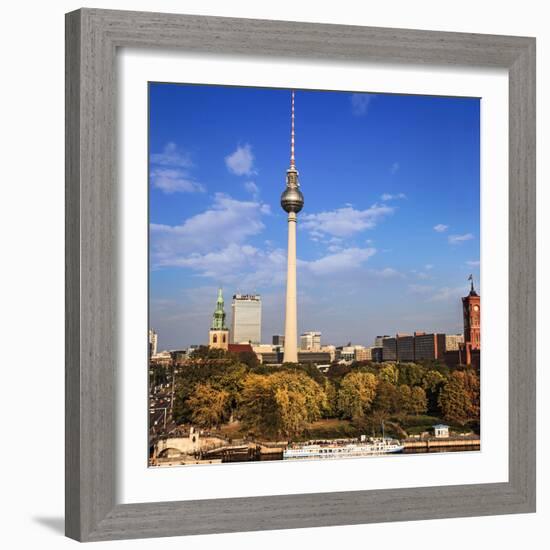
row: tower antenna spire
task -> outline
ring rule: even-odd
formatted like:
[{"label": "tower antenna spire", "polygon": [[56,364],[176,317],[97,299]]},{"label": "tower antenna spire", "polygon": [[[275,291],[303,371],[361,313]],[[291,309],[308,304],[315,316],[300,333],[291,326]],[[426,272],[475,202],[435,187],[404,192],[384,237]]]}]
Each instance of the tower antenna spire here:
[{"label": "tower antenna spire", "polygon": [[296,91],[292,90],[291,95],[291,143],[290,168],[295,170],[295,92]]}]

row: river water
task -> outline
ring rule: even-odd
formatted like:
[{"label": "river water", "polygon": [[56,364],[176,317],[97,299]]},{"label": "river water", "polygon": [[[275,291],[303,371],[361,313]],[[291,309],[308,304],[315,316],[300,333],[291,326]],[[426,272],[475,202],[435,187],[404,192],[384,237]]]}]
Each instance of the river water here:
[{"label": "river water", "polygon": [[[386,456],[396,456],[404,454],[415,454],[438,453],[461,452],[466,452],[479,451],[481,446],[455,446],[453,447],[433,447],[429,449],[423,448],[410,448],[406,449],[400,453],[389,454]],[[250,461],[268,461],[283,460],[283,453],[272,453],[274,454],[256,456],[238,455],[224,456],[221,463],[247,462]],[[323,458],[311,458],[309,459],[290,459],[293,460],[326,460]],[[330,460],[347,460],[340,458],[330,458]],[[371,455],[380,457],[381,455]],[[362,457],[352,457],[355,458],[364,458]]]}]

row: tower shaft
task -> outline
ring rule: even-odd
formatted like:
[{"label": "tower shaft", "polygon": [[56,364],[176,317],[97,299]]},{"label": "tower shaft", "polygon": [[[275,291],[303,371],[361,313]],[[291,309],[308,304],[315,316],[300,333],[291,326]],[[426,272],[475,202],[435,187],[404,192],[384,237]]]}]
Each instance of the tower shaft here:
[{"label": "tower shaft", "polygon": [[297,348],[297,294],[296,271],[296,228],[297,218],[296,213],[290,212],[288,216],[288,244],[287,267],[286,309],[285,327],[284,362],[298,363]]}]

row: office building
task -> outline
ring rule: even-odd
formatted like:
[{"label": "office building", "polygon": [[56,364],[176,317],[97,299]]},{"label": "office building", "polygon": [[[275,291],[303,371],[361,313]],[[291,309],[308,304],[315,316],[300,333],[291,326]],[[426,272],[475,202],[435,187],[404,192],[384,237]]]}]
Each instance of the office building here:
[{"label": "office building", "polygon": [[358,361],[371,361],[372,359],[372,352],[373,348],[371,347],[356,347],[355,354],[355,360]]},{"label": "office building", "polygon": [[300,339],[300,351],[321,351],[321,332],[315,332],[311,331],[301,334]]},{"label": "office building", "polygon": [[391,337],[385,338],[383,340],[382,351],[383,349],[382,355],[383,361],[397,361],[397,341],[395,337]]},{"label": "office building", "polygon": [[325,346],[321,346],[321,351],[329,354],[329,358],[330,362],[334,362],[336,359],[336,347],[333,345],[323,345]]},{"label": "office building", "polygon": [[372,347],[371,350],[371,360],[374,362],[382,362],[383,360],[383,348],[381,347]]},{"label": "office building", "polygon": [[284,335],[273,335],[272,338],[272,343],[274,346],[283,347],[284,347]]},{"label": "office building", "polygon": [[415,360],[415,336],[408,334],[399,334],[399,332],[396,336],[396,352],[397,360],[404,362],[410,361],[411,362]]},{"label": "office building", "polygon": [[152,356],[157,354],[158,339],[158,335],[153,329],[149,329],[148,333],[149,351],[149,357],[153,357]]},{"label": "office building", "polygon": [[446,337],[446,351],[455,351],[459,349],[464,343],[464,334],[447,334]]},{"label": "office building", "polygon": [[326,364],[330,363],[330,353],[321,351],[298,351],[298,362],[304,364],[310,363],[321,364]]},{"label": "office building", "polygon": [[231,343],[250,343],[257,346],[261,341],[261,299],[259,295],[255,294],[251,295],[235,294],[233,297],[232,308]]},{"label": "office building", "polygon": [[374,342],[374,347],[383,347],[383,340],[391,337],[388,335],[385,335],[381,336],[376,336]]},{"label": "office building", "polygon": [[445,355],[446,347],[446,335],[441,333],[429,333],[429,334],[417,332],[414,339],[415,351],[415,361],[432,360],[443,360]]}]

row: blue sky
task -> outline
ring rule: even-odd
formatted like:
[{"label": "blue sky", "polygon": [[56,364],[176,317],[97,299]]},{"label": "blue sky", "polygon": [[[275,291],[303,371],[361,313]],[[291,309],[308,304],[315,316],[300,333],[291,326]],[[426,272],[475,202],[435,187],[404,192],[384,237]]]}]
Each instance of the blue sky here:
[{"label": "blue sky", "polygon": [[[462,324],[460,297],[467,292],[469,272],[479,281],[479,99],[297,90],[296,95],[296,162],[306,203],[298,221],[298,330],[320,330],[323,343],[370,345],[375,335],[418,330],[460,333]],[[218,286],[223,286],[229,322],[231,296],[236,292],[261,294],[263,302],[262,340],[270,343],[272,334],[283,333],[287,229],[286,216],[279,203],[289,162],[290,136],[290,90],[285,90],[150,83],[150,198],[150,325],[158,331],[160,349],[173,349],[206,342]]]}]

